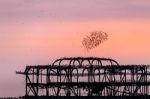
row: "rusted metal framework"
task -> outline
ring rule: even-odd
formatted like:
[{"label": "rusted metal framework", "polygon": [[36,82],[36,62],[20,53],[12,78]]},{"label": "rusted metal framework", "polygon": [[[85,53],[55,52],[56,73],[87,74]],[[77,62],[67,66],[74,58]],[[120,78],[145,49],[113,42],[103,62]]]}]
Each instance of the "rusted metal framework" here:
[{"label": "rusted metal framework", "polygon": [[58,59],[51,64],[52,65],[27,66],[24,72],[16,72],[19,74],[24,74],[26,77],[26,95],[24,96],[53,96],[51,97],[58,96],[63,96],[61,97],[68,96],[120,96],[148,96],[149,94],[149,85],[150,87],[149,76],[150,74],[148,65],[119,65],[115,60],[107,58],[87,57],[76,57],[74,58],[66,58]]}]

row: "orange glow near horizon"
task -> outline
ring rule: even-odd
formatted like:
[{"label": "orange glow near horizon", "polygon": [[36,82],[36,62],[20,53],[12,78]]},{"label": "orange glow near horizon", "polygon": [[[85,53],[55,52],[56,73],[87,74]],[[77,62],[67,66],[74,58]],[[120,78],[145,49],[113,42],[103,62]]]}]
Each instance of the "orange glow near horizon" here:
[{"label": "orange glow near horizon", "polygon": [[[148,57],[147,53],[149,52],[150,48],[147,43],[150,42],[149,35],[150,30],[147,26],[149,25],[149,21],[145,20],[130,20],[130,24],[127,20],[113,20],[115,21],[107,20],[100,20],[98,21],[92,21],[80,22],[70,21],[62,23],[50,23],[32,24],[33,23],[23,25],[24,27],[23,29],[22,26],[17,25],[15,26],[20,28],[16,31],[14,33],[15,36],[10,37],[9,40],[12,42],[5,42],[5,44],[1,50],[3,49],[7,52],[11,51],[9,49],[16,51],[21,54],[22,52],[27,53],[32,56],[35,52],[36,57],[40,56],[41,55],[43,56],[47,54],[51,57],[54,56],[60,57],[75,56],[85,56],[83,55],[89,56],[108,57],[114,56],[116,59],[121,58],[122,61],[125,57],[132,58],[137,58],[134,56]],[[94,49],[90,52],[85,52],[84,48],[82,46],[82,39],[92,31],[96,31],[94,30],[101,30],[107,32],[109,36],[107,41],[102,44],[97,48]],[[6,36],[6,34],[3,35]]]}]

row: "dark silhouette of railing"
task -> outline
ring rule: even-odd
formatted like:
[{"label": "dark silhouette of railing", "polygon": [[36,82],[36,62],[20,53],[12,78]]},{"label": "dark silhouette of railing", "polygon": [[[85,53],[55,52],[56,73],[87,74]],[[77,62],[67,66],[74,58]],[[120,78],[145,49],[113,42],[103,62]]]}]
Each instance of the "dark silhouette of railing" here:
[{"label": "dark silhouette of railing", "polygon": [[25,75],[26,79],[26,92],[25,96],[28,97],[49,97],[53,98],[58,96],[65,97],[65,96],[70,97],[105,97],[103,96],[111,97],[109,96],[118,97],[142,96],[144,97],[149,96],[149,89],[150,83],[149,79],[150,71],[149,73],[150,67],[147,65],[119,65],[119,63],[112,59],[107,58],[87,57],[76,57],[74,58],[66,58],[58,59],[55,61],[50,65],[27,66],[24,72],[17,72],[17,74],[21,74]]}]

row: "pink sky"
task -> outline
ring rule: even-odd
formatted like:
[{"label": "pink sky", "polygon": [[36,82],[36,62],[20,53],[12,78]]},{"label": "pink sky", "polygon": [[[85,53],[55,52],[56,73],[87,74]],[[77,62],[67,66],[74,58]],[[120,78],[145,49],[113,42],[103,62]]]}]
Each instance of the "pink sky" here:
[{"label": "pink sky", "polygon": [[[150,59],[150,48],[149,44],[150,40],[150,11],[150,0],[10,0],[0,0],[0,96],[21,96],[25,94],[25,85],[23,76],[17,75],[15,73],[16,70],[24,70],[26,65],[46,64],[50,64],[54,60],[61,57],[86,56],[108,57],[115,59],[122,64],[150,64],[149,57]],[[110,38],[98,47],[88,52],[83,49],[81,41],[90,31],[101,30],[107,32]]]}]

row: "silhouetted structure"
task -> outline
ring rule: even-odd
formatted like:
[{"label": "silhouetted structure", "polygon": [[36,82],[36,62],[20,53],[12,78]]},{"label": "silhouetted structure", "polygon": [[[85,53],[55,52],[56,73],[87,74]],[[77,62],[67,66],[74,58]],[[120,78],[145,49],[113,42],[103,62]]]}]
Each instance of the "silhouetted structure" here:
[{"label": "silhouetted structure", "polygon": [[25,98],[45,98],[45,99],[49,98],[56,99],[60,98],[64,99],[70,99],[70,98],[74,99],[85,98],[91,99],[106,98],[115,98],[126,97],[130,98],[135,96],[140,99],[141,98],[145,98],[149,97],[149,89],[150,83],[148,79],[150,74],[148,65],[120,65],[114,60],[106,58],[86,57],[87,58],[82,57],[78,57],[76,58],[66,58],[58,59],[51,65],[27,66],[24,72],[17,72],[17,74],[24,74],[26,77],[26,93]]}]

